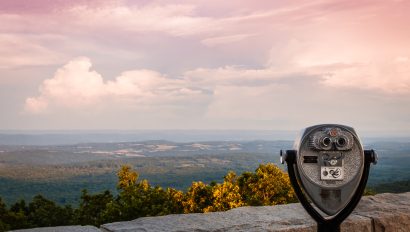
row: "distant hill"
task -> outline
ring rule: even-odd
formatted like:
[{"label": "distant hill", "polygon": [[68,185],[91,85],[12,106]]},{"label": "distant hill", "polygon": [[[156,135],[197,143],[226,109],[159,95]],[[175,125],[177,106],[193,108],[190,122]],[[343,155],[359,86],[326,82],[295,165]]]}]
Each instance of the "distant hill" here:
[{"label": "distant hill", "polygon": [[[240,173],[247,171],[254,171],[260,163],[273,162],[285,170],[285,165],[279,165],[279,150],[292,148],[293,141],[269,141],[263,140],[245,141],[174,142],[161,140],[135,142],[85,143],[69,145],[0,145],[0,196],[9,203],[22,198],[29,200],[36,194],[41,194],[62,204],[78,202],[80,191],[85,188],[93,192],[109,189],[115,192],[116,184],[116,173],[122,164],[130,164],[145,178],[152,184],[180,189],[185,189],[194,181],[203,181],[207,183],[214,181],[222,181],[224,176],[230,170]],[[379,192],[395,192],[410,191],[406,186],[410,178],[410,141],[369,140],[364,142],[367,148],[375,149],[379,155],[378,165],[372,166],[368,186]],[[402,186],[397,186],[394,182],[398,182]]]},{"label": "distant hill", "polygon": [[83,143],[113,143],[133,141],[164,140],[179,142],[212,141],[235,141],[266,140],[270,141],[279,140],[292,140],[297,136],[297,131],[284,131],[262,130],[139,130],[137,131],[0,131],[0,145],[63,145]]},{"label": "distant hill", "polygon": [[397,193],[410,192],[410,179],[407,180],[391,182],[379,184],[372,186],[372,190],[373,190],[378,193],[387,193],[385,192],[392,193]]}]

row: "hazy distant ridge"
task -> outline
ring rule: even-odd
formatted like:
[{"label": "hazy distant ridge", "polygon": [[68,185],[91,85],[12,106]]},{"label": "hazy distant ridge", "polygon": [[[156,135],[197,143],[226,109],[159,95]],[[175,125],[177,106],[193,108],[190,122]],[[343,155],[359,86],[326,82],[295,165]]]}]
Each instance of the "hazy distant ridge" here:
[{"label": "hazy distant ridge", "polygon": [[84,143],[98,143],[121,142],[156,140],[166,140],[176,142],[214,141],[231,141],[236,140],[241,141],[248,140],[293,140],[298,133],[295,131],[286,131],[254,130],[250,131],[242,130],[183,130],[154,130],[150,131],[94,131],[90,132],[74,131],[59,131],[55,132],[49,131],[20,132],[16,131],[0,131],[0,145],[58,145]]}]

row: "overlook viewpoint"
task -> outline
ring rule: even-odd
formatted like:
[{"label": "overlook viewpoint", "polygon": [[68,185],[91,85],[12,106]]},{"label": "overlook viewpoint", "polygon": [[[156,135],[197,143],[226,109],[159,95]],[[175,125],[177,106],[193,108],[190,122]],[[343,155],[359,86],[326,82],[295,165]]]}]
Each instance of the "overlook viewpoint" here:
[{"label": "overlook viewpoint", "polygon": [[[304,210],[298,202],[292,204],[271,206],[249,207],[242,207],[222,212],[171,215],[155,217],[145,217],[130,221],[112,223],[103,225],[99,228],[91,226],[72,226],[58,227],[38,228],[23,230],[15,230],[21,232],[113,232],[152,231],[184,231],[188,232],[195,231],[199,232],[212,231],[254,231],[309,232],[316,231],[316,224]],[[410,231],[410,192],[395,194],[386,193],[373,196],[367,196],[363,197],[357,208],[353,212],[341,226],[341,231],[350,231],[380,232],[384,231],[405,232]]]}]

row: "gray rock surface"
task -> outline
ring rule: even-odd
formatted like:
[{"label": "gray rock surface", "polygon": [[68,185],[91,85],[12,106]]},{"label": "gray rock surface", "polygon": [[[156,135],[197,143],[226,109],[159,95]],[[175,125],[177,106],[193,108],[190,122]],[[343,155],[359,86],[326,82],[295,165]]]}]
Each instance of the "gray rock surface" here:
[{"label": "gray rock surface", "polygon": [[14,230],[14,232],[101,232],[101,230],[96,227],[92,226],[62,226],[58,227],[46,227],[30,229],[18,230]]},{"label": "gray rock surface", "polygon": [[298,231],[312,231],[314,223],[300,205],[295,204],[289,205],[282,205],[274,207],[267,206],[261,207],[244,207],[238,208],[224,212],[219,212],[200,214],[170,215],[159,217],[150,217],[142,218],[128,222],[120,222],[103,225],[102,228],[108,231],[197,231],[258,231],[271,229],[282,230],[287,228],[291,225],[301,230]]},{"label": "gray rock surface", "polygon": [[374,223],[374,232],[384,231],[405,232],[410,231],[410,192],[399,194],[393,194],[387,193],[383,194],[379,194],[375,196],[364,197],[359,204],[355,211],[355,214],[365,216],[372,219]]},{"label": "gray rock surface", "polygon": [[[286,205],[254,207],[242,207],[223,212],[199,214],[171,215],[156,217],[146,217],[126,222],[119,222],[102,225],[101,230],[108,232],[154,231],[195,231],[199,232],[206,231],[253,231],[310,232],[316,231],[316,224],[305,211],[299,203]],[[356,231],[410,231],[410,193],[405,193],[401,194],[380,194],[375,196],[363,197],[358,207],[343,223],[341,227],[341,231],[349,232]]]}]

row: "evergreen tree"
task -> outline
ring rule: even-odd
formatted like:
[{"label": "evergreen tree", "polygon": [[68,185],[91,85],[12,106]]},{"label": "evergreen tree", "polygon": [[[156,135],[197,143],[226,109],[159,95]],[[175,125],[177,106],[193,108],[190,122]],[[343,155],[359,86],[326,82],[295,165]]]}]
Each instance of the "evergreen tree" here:
[{"label": "evergreen tree", "polygon": [[80,205],[76,213],[76,218],[77,222],[82,225],[93,225],[98,226],[103,223],[106,223],[110,219],[106,213],[108,205],[114,201],[113,195],[108,190],[102,193],[92,195],[88,194],[87,190],[83,190],[82,193]]},{"label": "evergreen tree", "polygon": [[10,229],[10,225],[6,222],[6,217],[8,216],[8,212],[6,206],[6,205],[3,201],[1,197],[0,198],[0,232],[5,231]]},{"label": "evergreen tree", "polygon": [[7,216],[6,219],[13,229],[20,229],[33,227],[33,226],[29,221],[28,219],[29,209],[24,200],[19,200],[21,201],[17,202],[11,206]]},{"label": "evergreen tree", "polygon": [[54,202],[47,199],[40,195],[36,195],[31,202],[28,207],[28,220],[31,225],[35,227],[42,227],[57,226],[68,225],[72,224],[73,220],[73,212],[68,210],[65,208],[56,205]]},{"label": "evergreen tree", "polygon": [[22,212],[27,215],[29,210],[27,204],[26,206],[26,202],[23,200],[19,200],[21,201],[17,202],[10,207],[10,211],[12,212],[19,213],[17,212]]}]

